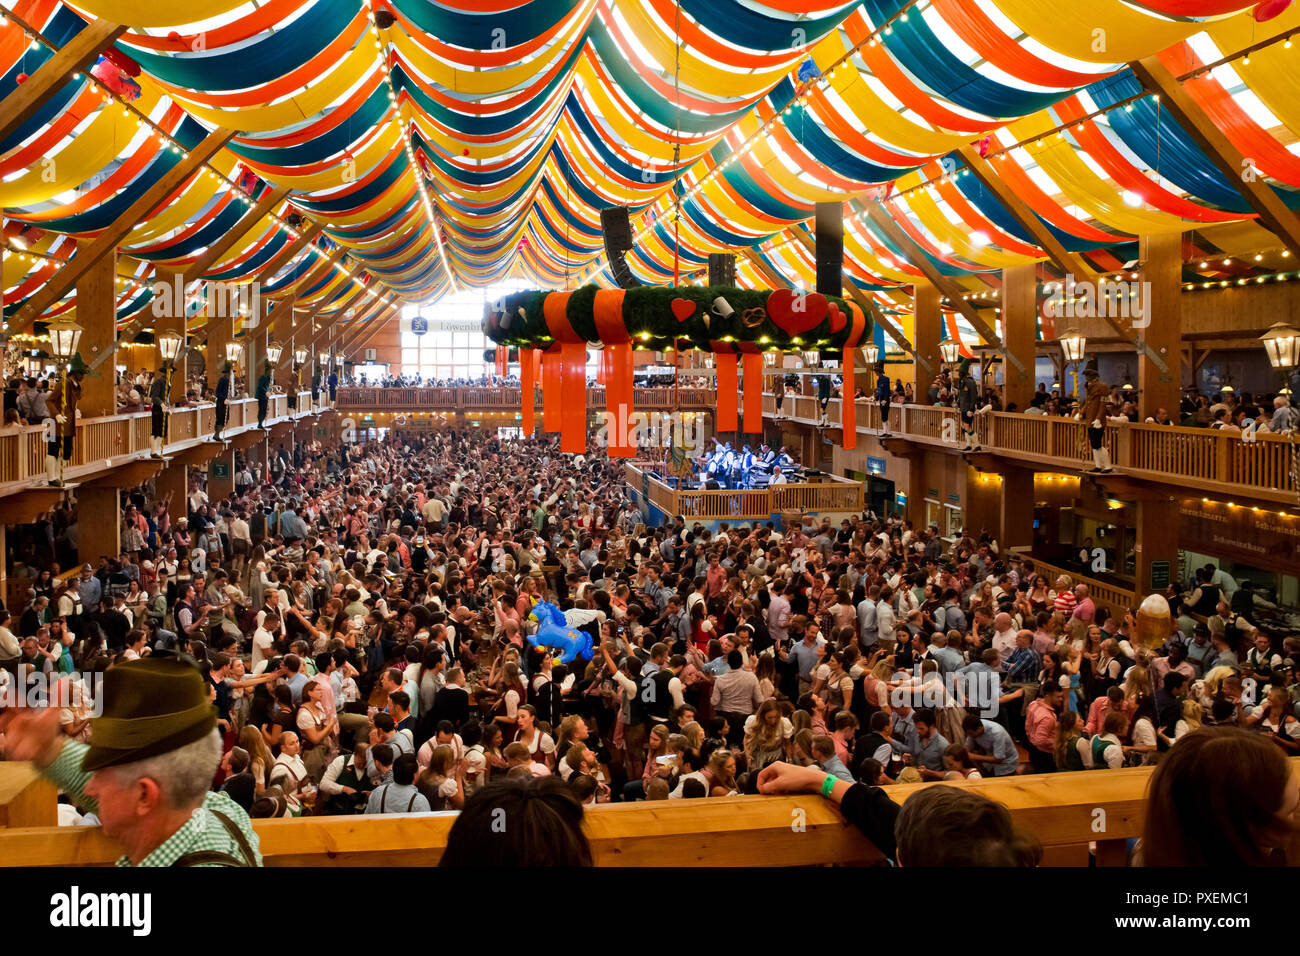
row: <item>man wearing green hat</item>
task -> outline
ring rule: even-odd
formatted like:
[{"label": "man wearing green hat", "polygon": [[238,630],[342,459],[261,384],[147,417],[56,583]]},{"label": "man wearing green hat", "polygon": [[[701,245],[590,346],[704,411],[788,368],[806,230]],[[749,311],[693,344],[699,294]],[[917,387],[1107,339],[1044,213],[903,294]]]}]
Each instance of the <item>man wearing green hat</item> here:
[{"label": "man wearing green hat", "polygon": [[102,692],[103,714],[91,718],[91,745],[71,741],[60,731],[60,707],[10,709],[0,719],[10,759],[32,761],[81,808],[97,814],[106,833],[125,848],[116,866],[262,866],[258,840],[246,812],[227,795],[210,789],[222,755],[221,739],[216,730],[217,713],[199,669],[173,656],[159,656],[117,664],[106,672]]}]

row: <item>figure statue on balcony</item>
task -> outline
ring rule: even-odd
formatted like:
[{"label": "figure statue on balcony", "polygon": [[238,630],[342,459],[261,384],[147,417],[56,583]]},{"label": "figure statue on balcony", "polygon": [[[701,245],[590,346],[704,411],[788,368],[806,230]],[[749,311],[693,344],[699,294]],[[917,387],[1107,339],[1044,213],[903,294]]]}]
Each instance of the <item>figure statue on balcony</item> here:
[{"label": "figure statue on balcony", "polygon": [[226,425],[228,413],[228,403],[230,388],[231,363],[227,361],[223,366],[222,372],[217,381],[215,391],[215,398],[216,404],[215,417],[214,440],[222,440],[222,431]]},{"label": "figure statue on balcony", "polygon": [[957,406],[960,413],[964,440],[964,450],[977,452],[981,450],[974,426],[974,418],[980,402],[979,386],[970,371],[972,359],[964,358],[960,363],[957,375],[956,389],[957,393]]},{"label": "figure statue on balcony", "polygon": [[885,365],[883,361],[878,361],[875,367],[875,371],[878,377],[875,393],[875,397],[880,406],[881,418],[881,437],[890,437],[889,428],[889,420],[892,392],[892,387],[890,379],[885,373]]},{"label": "figure statue on balcony", "polygon": [[1088,440],[1095,466],[1087,471],[1091,473],[1112,473],[1114,470],[1110,463],[1108,450],[1104,447],[1105,425],[1105,406],[1110,394],[1110,387],[1100,381],[1097,361],[1094,356],[1087,362],[1084,372],[1086,381],[1085,398],[1081,418],[1087,427]]},{"label": "figure statue on balcony", "polygon": [[268,362],[264,367],[263,373],[258,380],[256,388],[256,393],[258,416],[258,429],[265,429],[264,421],[267,414],[272,379],[271,372],[271,367]]},{"label": "figure statue on balcony", "polygon": [[151,457],[157,459],[163,458],[162,450],[165,439],[167,404],[169,397],[169,377],[165,370],[161,370],[154,375],[150,385],[149,396],[151,407]]},{"label": "figure statue on balcony", "polygon": [[60,451],[63,465],[71,461],[76,427],[78,401],[82,393],[82,381],[88,369],[79,353],[73,355],[62,384],[54,382],[48,392],[47,403],[52,419],[47,426],[47,448],[46,463],[48,483],[53,486],[63,485]]}]

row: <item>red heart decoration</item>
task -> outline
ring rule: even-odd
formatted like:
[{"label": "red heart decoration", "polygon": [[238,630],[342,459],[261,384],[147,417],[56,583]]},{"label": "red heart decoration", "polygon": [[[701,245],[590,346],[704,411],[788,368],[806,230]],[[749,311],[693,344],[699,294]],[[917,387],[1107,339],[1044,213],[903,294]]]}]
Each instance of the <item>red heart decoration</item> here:
[{"label": "red heart decoration", "polygon": [[847,318],[840,310],[838,306],[835,302],[828,302],[828,307],[830,319],[830,330],[832,334],[840,332],[844,328],[847,323]]},{"label": "red heart decoration", "polygon": [[681,298],[674,298],[671,303],[671,309],[675,317],[679,323],[685,321],[695,313],[697,306],[694,301]]},{"label": "red heart decoration", "polygon": [[829,303],[823,295],[816,293],[797,293],[789,288],[775,291],[769,295],[766,308],[769,315],[777,326],[790,335],[799,335],[816,327],[827,316]]},{"label": "red heart decoration", "polygon": [[1292,0],[1265,0],[1254,7],[1252,14],[1256,22],[1265,22],[1278,16],[1290,6]]}]

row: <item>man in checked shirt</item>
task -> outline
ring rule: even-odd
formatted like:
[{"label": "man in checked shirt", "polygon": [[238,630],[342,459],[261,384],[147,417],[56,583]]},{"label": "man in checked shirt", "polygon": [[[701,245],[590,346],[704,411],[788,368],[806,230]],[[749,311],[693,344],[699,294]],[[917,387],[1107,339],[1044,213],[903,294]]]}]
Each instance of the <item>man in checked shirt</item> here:
[{"label": "man in checked shirt", "polygon": [[[10,708],[0,717],[9,759],[32,761],[81,808],[97,814],[106,835],[118,841],[124,850],[116,866],[262,866],[257,839],[247,813],[225,793],[210,790],[222,753],[222,740],[216,730],[217,713],[199,669],[171,655],[159,655],[115,665],[104,675],[102,715],[91,717],[92,745],[72,741],[60,731],[60,706]],[[64,681],[57,692],[75,693]]]}]

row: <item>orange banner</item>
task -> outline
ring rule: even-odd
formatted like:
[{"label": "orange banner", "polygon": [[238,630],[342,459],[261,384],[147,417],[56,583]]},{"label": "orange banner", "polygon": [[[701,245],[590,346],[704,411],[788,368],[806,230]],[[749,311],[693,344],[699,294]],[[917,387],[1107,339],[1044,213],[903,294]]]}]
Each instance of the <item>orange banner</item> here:
[{"label": "orange banner", "polygon": [[734,432],[739,430],[738,415],[738,391],[737,356],[733,353],[716,353],[715,358],[716,375],[717,427],[719,432]]},{"label": "orange banner", "polygon": [[841,390],[841,411],[842,447],[848,451],[857,447],[855,406],[854,398],[855,390],[855,373],[854,369],[856,348],[846,346],[843,350],[843,382]]},{"label": "orange banner", "polygon": [[623,322],[622,309],[625,293],[623,289],[597,290],[593,304],[593,317],[599,338],[605,345],[602,356],[603,381],[606,387],[606,431],[609,457],[636,457],[636,443],[630,437],[634,410],[633,387],[634,362],[630,336]]},{"label": "orange banner", "polygon": [[745,433],[761,433],[763,429],[762,401],[763,397],[763,355],[755,352],[747,352],[742,355],[743,373],[744,405],[743,412]]},{"label": "orange banner", "polygon": [[561,344],[560,349],[562,411],[561,416],[561,451],[565,453],[582,454],[586,451],[587,428],[586,387],[586,345],[582,341]]},{"label": "orange banner", "polygon": [[561,414],[562,398],[561,394],[560,353],[558,345],[551,348],[541,354],[543,413],[543,428],[545,432],[554,433],[561,431]]},{"label": "orange banner", "polygon": [[631,437],[633,408],[633,377],[634,363],[632,345],[626,344],[606,345],[605,352],[609,354],[610,368],[607,377],[606,394],[608,453],[610,457],[632,458],[636,456],[636,443]]},{"label": "orange banner", "polygon": [[525,437],[532,437],[535,428],[534,405],[534,400],[537,371],[535,360],[539,353],[535,349],[519,349],[521,379],[521,426]]}]

